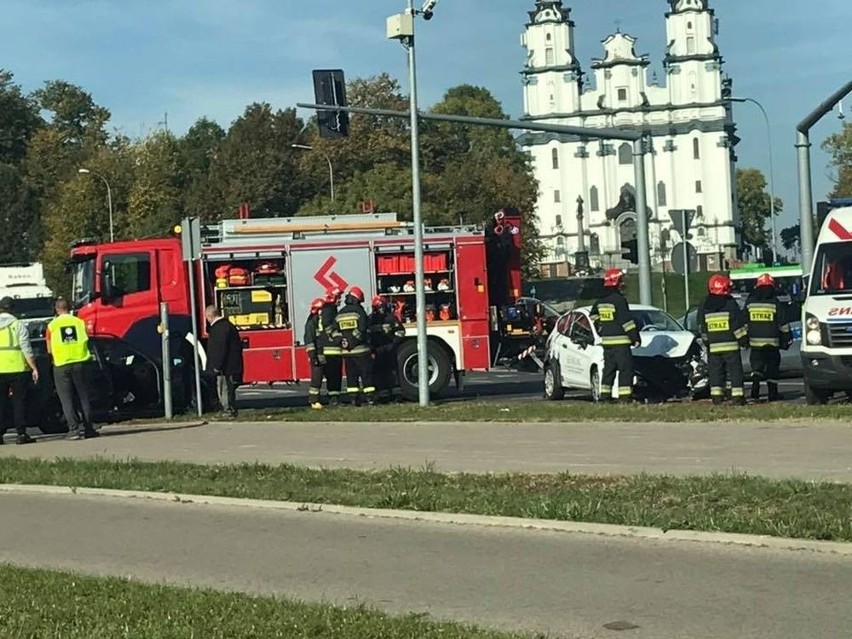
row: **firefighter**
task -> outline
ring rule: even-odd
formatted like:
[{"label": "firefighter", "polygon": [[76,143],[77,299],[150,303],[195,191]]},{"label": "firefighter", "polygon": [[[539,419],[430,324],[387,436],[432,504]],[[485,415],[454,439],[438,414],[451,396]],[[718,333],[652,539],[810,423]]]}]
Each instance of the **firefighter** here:
[{"label": "firefighter", "polygon": [[369,341],[368,318],[363,306],[365,298],[363,291],[358,287],[352,287],[344,299],[345,304],[336,315],[336,327],[339,334],[343,358],[346,364],[347,390],[355,405],[359,404],[359,392],[363,392],[363,398],[369,406],[374,404],[375,389],[372,377],[373,369]]},{"label": "firefighter", "polygon": [[405,328],[390,309],[388,301],[383,296],[375,296],[371,303],[373,309],[369,319],[370,342],[374,355],[373,367],[377,398],[381,401],[401,401],[401,390],[399,382],[397,353],[399,345],[405,338]]},{"label": "firefighter", "polygon": [[636,347],[640,345],[640,336],[635,322],[629,310],[629,306],[621,291],[624,276],[620,269],[612,268],[606,271],[604,277],[604,286],[607,290],[606,295],[595,304],[591,312],[591,318],[601,336],[604,353],[604,368],[601,381],[601,401],[609,401],[612,396],[612,386],[618,373],[618,393],[619,401],[626,403],[632,402],[632,391],[634,368],[631,346]]},{"label": "firefighter", "polygon": [[714,404],[720,404],[724,401],[726,386],[730,386],[731,399],[734,404],[745,405],[744,388],[744,376],[740,348],[748,346],[748,329],[744,316],[737,303],[730,294],[732,281],[724,274],[713,274],[708,283],[708,296],[699,308],[697,320],[700,333],[708,351],[708,365],[712,400]]},{"label": "firefighter", "polygon": [[327,291],[324,300],[324,304],[319,316],[321,329],[319,343],[326,361],[324,369],[330,406],[339,406],[342,386],[342,351],[340,345],[341,337],[337,330],[336,318],[338,311],[338,307],[342,292],[338,287]]},{"label": "firefighter", "polygon": [[320,398],[323,379],[325,373],[326,357],[324,353],[324,346],[321,340],[323,332],[321,313],[325,305],[324,299],[317,298],[311,302],[309,315],[306,321],[304,332],[304,342],[311,366],[311,380],[309,388],[309,401],[311,409],[322,409]]},{"label": "firefighter", "polygon": [[780,373],[780,349],[788,350],[792,342],[790,327],[781,304],[776,297],[775,282],[771,274],[763,274],[757,279],[756,288],[748,298],[746,304],[752,385],[751,396],[753,400],[758,400],[760,395],[760,381],[766,381],[768,389],[768,401],[772,402],[778,400],[778,380]]}]

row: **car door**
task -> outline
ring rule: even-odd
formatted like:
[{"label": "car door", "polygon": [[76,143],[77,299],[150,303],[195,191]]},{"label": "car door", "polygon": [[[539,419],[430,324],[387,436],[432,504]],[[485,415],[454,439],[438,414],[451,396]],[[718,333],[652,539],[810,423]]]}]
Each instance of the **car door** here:
[{"label": "car door", "polygon": [[572,325],[572,341],[577,348],[575,370],[575,388],[590,389],[590,376],[591,370],[594,365],[600,366],[599,360],[602,352],[598,337],[588,314],[579,310]]},{"label": "car door", "polygon": [[555,330],[550,338],[550,352],[549,357],[556,362],[559,368],[560,375],[563,385],[567,385],[567,380],[569,361],[568,355],[570,344],[569,333],[570,335],[570,323],[572,319],[571,314],[568,313],[559,318],[555,326]]}]

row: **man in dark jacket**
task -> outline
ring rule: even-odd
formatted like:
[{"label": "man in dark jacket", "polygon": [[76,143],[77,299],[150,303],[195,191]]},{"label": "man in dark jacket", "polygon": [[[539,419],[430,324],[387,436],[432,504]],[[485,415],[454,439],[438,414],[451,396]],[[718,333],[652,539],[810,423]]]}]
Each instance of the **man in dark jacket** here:
[{"label": "man in dark jacket", "polygon": [[377,396],[380,401],[401,400],[401,391],[398,370],[398,347],[404,339],[406,334],[405,327],[390,310],[388,302],[383,296],[375,296],[372,300],[372,312],[369,318],[370,343],[374,354],[373,370]]},{"label": "man in dark jacket", "polygon": [[623,276],[621,269],[613,268],[606,271],[604,277],[604,285],[607,290],[606,295],[595,304],[591,311],[591,319],[601,337],[601,341],[604,351],[604,369],[602,374],[600,393],[601,401],[610,401],[612,397],[613,384],[618,373],[618,393],[619,401],[626,403],[632,402],[634,369],[631,346],[638,347],[641,342],[635,321],[630,312],[628,303],[621,291]]},{"label": "man in dark jacket", "polygon": [[224,416],[231,418],[236,417],[236,387],[242,383],[243,372],[242,341],[237,330],[231,322],[223,318],[218,309],[211,305],[206,308],[205,315],[209,324],[208,335],[208,348],[207,373],[216,377],[217,389]]},{"label": "man in dark jacket", "polygon": [[354,404],[359,404],[359,391],[362,395],[368,405],[374,404],[375,388],[373,384],[373,362],[369,344],[368,317],[362,305],[365,298],[363,291],[358,287],[352,287],[346,296],[345,303],[336,316],[336,324],[342,350],[342,355],[346,365],[347,391]]},{"label": "man in dark jacket", "polygon": [[329,406],[337,406],[340,400],[342,384],[342,350],[340,344],[341,337],[337,329],[336,319],[342,291],[336,287],[327,291],[324,300],[324,304],[319,317],[322,329],[318,337],[318,345],[322,350],[325,357],[324,371],[329,399]]},{"label": "man in dark jacket", "polygon": [[724,274],[714,274],[708,282],[709,294],[698,310],[698,326],[703,340],[708,350],[708,368],[711,390],[711,398],[714,404],[721,404],[724,400],[726,385],[730,383],[732,403],[740,405],[745,405],[744,388],[744,376],[740,348],[748,346],[748,328],[742,312],[737,303],[730,294],[731,280]]},{"label": "man in dark jacket", "polygon": [[748,320],[748,334],[750,349],[750,359],[752,383],[751,395],[753,400],[758,400],[760,395],[760,381],[766,381],[768,389],[768,400],[772,402],[778,400],[778,379],[780,375],[780,349],[788,350],[792,342],[790,327],[783,308],[776,297],[775,282],[771,275],[767,273],[758,278],[756,287],[747,300],[745,308]]},{"label": "man in dark jacket", "polygon": [[323,299],[317,298],[311,302],[309,315],[306,321],[304,331],[304,342],[311,367],[311,379],[309,389],[309,403],[312,409],[322,409],[320,397],[323,379],[326,374],[325,369],[327,362],[323,343],[320,339],[324,332],[321,316],[325,303]]}]

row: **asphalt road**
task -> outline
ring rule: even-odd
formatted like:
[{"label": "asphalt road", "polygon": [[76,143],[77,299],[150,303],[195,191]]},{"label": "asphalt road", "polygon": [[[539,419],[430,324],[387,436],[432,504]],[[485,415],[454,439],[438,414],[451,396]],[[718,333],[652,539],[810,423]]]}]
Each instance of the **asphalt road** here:
[{"label": "asphalt road", "polygon": [[622,635],[638,639],[720,639],[845,637],[852,626],[852,558],[803,552],[577,535],[556,532],[500,529],[381,520],[315,513],[271,512],[252,509],[72,496],[0,495],[4,534],[0,562],[170,583],[267,594],[352,605],[363,602],[393,613],[418,612],[502,629],[549,632],[555,637],[594,639]]},{"label": "asphalt road", "polygon": [[570,472],[588,474],[668,473],[678,475],[741,472],[763,476],[852,481],[852,430],[845,424],[788,425],[773,423],[617,423],[540,424],[536,423],[399,423],[213,422],[202,426],[106,426],[97,440],[73,441],[46,437],[34,446],[0,446],[0,456],[136,459],[153,461],[172,460],[206,464],[257,462],[272,464],[288,463],[329,468],[380,469],[396,466],[419,468],[428,465],[442,471],[497,472]]},{"label": "asphalt road", "polygon": [[[543,382],[541,373],[508,370],[483,373],[467,373],[461,392],[452,385],[442,401],[463,401],[473,399],[484,401],[540,401],[542,397]],[[267,385],[248,386],[238,389],[238,398],[242,407],[268,407],[299,406],[307,404],[307,384],[291,385],[278,384],[271,387]],[[782,379],[780,389],[784,400],[799,403],[804,402],[804,392],[801,378]],[[585,393],[577,392],[566,395],[570,399],[588,399]]]}]

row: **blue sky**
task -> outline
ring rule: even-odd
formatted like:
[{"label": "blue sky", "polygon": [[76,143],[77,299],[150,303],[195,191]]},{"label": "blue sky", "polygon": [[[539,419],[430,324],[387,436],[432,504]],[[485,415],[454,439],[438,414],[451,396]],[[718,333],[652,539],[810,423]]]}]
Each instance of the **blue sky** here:
[{"label": "blue sky", "polygon": [[[167,111],[170,130],[181,133],[199,117],[208,116],[227,126],[252,101],[267,101],[280,108],[312,100],[311,68],[342,67],[349,78],[388,72],[406,82],[405,56],[399,44],[385,39],[385,18],[406,8],[402,0],[3,0],[3,37],[0,41],[0,68],[10,69],[26,90],[38,88],[44,80],[60,78],[81,85],[113,113],[112,126],[131,136],[143,135],[161,124]],[[772,0],[711,0],[721,24],[720,47],[737,94],[762,101],[771,118],[775,160],[776,192],[786,203],[780,226],[789,224],[798,214],[794,141],[794,125],[849,78],[848,25],[852,10],[849,0],[819,0],[818,4]],[[418,22],[418,64],[421,102],[426,106],[440,99],[446,89],[464,82],[484,86],[492,91],[510,115],[520,117],[522,98],[519,71],[525,59],[518,40],[534,0],[440,0],[432,22]],[[622,30],[638,37],[637,52],[648,53],[658,70],[665,46],[665,0],[577,0],[566,2],[577,25],[577,52],[585,67],[602,52],[600,41],[620,24]],[[741,166],[768,169],[765,126],[757,107],[741,104],[736,112],[742,142],[738,150]],[[841,126],[835,114],[814,129],[814,193],[819,199],[830,189],[825,157],[817,145]],[[851,100],[847,101],[846,114],[852,118]]]}]

